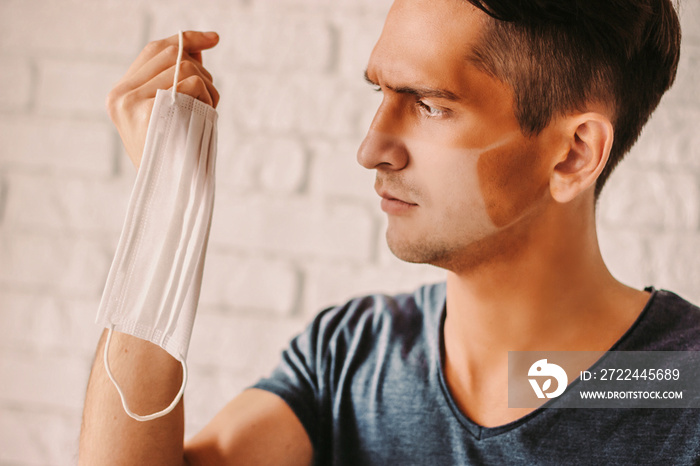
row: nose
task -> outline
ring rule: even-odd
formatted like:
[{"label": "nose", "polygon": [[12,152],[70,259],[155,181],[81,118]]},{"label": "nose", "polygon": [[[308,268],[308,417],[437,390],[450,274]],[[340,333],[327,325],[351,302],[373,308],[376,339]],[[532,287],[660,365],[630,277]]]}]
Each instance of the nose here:
[{"label": "nose", "polygon": [[390,110],[385,99],[376,114],[365,138],[358,149],[357,158],[359,164],[368,169],[401,170],[407,166],[409,159],[409,154],[405,144],[401,137],[401,120],[400,115],[395,115]]}]

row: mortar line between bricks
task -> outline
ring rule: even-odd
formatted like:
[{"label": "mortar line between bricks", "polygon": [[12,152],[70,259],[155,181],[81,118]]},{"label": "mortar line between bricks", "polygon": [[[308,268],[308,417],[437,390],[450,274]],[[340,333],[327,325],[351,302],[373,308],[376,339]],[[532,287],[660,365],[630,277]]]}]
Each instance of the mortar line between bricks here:
[{"label": "mortar line between bricks", "polygon": [[0,404],[0,410],[20,414],[28,413],[33,414],[56,416],[64,418],[82,418],[82,409],[78,410],[69,408],[52,405],[48,405],[36,406],[12,400],[3,400]]},{"label": "mortar line between bricks", "polygon": [[9,183],[5,174],[5,170],[4,169],[0,171],[0,226],[2,226],[5,220],[5,215],[8,196],[8,183]]},{"label": "mortar line between bricks", "polygon": [[[695,173],[694,177],[695,181],[694,185],[696,186],[700,186],[700,174],[696,173]],[[696,212],[699,216],[700,217],[700,206],[700,199],[697,199],[698,202],[696,206],[697,211]],[[690,231],[694,231],[696,232],[700,231],[700,224],[696,223],[695,228]],[[700,192],[696,195],[700,196]]]},{"label": "mortar line between bricks", "polygon": [[142,19],[141,43],[143,47],[148,43],[150,35],[152,30],[153,24],[153,17],[152,12],[144,9]]},{"label": "mortar line between bricks", "polygon": [[371,216],[373,222],[372,235],[373,241],[371,241],[370,246],[369,259],[368,263],[374,265],[379,265],[381,260],[380,253],[381,247],[379,243],[380,241],[380,235],[383,225],[383,221],[375,215]]},{"label": "mortar line between bricks", "polygon": [[[80,360],[91,367],[95,353],[93,349],[89,351],[81,349],[69,348],[65,346],[60,346],[55,344],[38,347],[37,343],[33,341],[11,341],[12,346],[0,345],[0,354],[16,353],[20,352],[22,356],[29,359],[40,360],[44,359],[49,355],[58,359]],[[101,330],[95,325],[96,329],[94,342],[95,348],[100,338]]]},{"label": "mortar line between bricks", "polygon": [[656,286],[655,281],[654,270],[653,263],[654,259],[652,255],[653,252],[651,247],[649,235],[641,235],[641,245],[642,253],[644,258],[643,271],[643,277],[647,282],[644,286],[652,285]]},{"label": "mortar line between bricks", "polygon": [[36,109],[36,104],[37,96],[39,88],[39,66],[35,58],[29,61],[30,89],[28,101],[26,105],[26,112],[30,114],[34,113]]},{"label": "mortar line between bricks", "polygon": [[296,284],[294,295],[294,298],[291,303],[289,317],[297,317],[302,315],[304,311],[300,308],[304,302],[304,292],[306,280],[306,275],[302,269],[295,264],[293,264]]},{"label": "mortar line between bricks", "polygon": [[316,155],[303,138],[301,142],[302,146],[302,151],[304,156],[303,169],[303,174],[299,183],[298,188],[291,192],[294,194],[308,196],[310,195],[311,175],[313,164],[316,159]]},{"label": "mortar line between bricks", "polygon": [[112,158],[111,177],[117,178],[122,175],[123,170],[122,169],[123,162],[122,160],[122,142],[118,133],[115,129],[112,133],[112,142],[111,147],[112,154]]},{"label": "mortar line between bricks", "polygon": [[329,57],[326,71],[329,74],[337,73],[338,71],[340,60],[340,33],[337,27],[332,23],[328,21],[327,27],[330,40],[329,41]]}]

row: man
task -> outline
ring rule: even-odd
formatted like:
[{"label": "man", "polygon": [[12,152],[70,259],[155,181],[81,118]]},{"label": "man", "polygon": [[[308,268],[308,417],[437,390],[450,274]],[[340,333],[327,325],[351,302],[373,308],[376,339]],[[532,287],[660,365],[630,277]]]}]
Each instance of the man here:
[{"label": "man", "polygon": [[[616,281],[604,265],[596,239],[594,203],[609,173],[635,141],[644,123],[674,80],[681,32],[669,0],[629,0],[615,2],[396,0],[369,61],[365,77],[384,97],[357,158],[360,164],[377,172],[376,189],[389,220],[386,236],[391,250],[402,260],[434,264],[449,271],[446,285],[426,286],[410,295],[365,297],[323,312],[289,347],[274,373],[231,401],[202,432],[183,445],[183,404],[162,419],[140,424],[127,417],[97,357],[89,384],[81,443],[81,464],[531,464],[579,463],[584,464],[693,464],[700,455],[700,415],[693,410],[595,410],[508,408],[508,351],[698,350],[698,309],[667,292],[632,289]],[[138,166],[153,96],[172,81],[175,37],[149,44],[111,94],[108,106],[133,162]],[[112,365],[136,412],[154,412],[172,400],[181,383],[181,365],[157,347],[125,335],[114,334]],[[202,66],[200,52],[216,45],[216,36],[187,32],[180,90],[213,105],[219,100],[210,76]]]}]

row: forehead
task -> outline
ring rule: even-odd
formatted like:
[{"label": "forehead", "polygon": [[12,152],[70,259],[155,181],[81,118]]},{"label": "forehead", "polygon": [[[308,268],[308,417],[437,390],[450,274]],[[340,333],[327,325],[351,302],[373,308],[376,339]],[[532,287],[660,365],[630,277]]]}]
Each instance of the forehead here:
[{"label": "forehead", "polygon": [[477,44],[484,26],[484,14],[465,0],[396,0],[388,15],[381,35],[371,55],[368,67],[368,75],[384,83],[399,86],[419,82],[426,85],[441,87],[458,85],[463,82],[470,63],[471,52]]}]

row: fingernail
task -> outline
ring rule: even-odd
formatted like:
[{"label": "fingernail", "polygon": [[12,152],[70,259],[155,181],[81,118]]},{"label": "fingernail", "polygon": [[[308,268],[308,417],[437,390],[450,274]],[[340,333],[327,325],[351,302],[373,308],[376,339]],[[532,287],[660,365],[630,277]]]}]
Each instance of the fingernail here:
[{"label": "fingernail", "polygon": [[213,39],[218,37],[218,35],[216,32],[212,32],[210,31],[211,32],[206,32],[205,31],[204,36],[209,39]]}]

